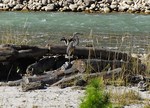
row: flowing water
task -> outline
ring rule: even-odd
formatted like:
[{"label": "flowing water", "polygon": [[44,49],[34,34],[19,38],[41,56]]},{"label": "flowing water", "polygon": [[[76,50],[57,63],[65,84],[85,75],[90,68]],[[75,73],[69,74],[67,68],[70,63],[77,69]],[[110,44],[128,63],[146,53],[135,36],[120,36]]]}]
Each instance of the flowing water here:
[{"label": "flowing water", "polygon": [[3,40],[4,36],[8,36],[12,35],[18,38],[21,37],[21,38],[26,37],[28,40],[30,44],[37,44],[44,45],[48,43],[60,43],[59,39],[63,36],[65,36],[69,37],[74,32],[80,32],[84,35],[80,36],[80,40],[81,44],[84,44],[90,42],[97,45],[98,46],[106,46],[109,48],[113,47],[115,49],[121,49],[119,50],[126,48],[126,50],[131,50],[131,46],[132,46],[132,50],[136,47],[136,51],[143,50],[145,51],[145,47],[149,49],[150,25],[150,15],[132,14],[119,13],[103,14],[88,14],[84,13],[60,12],[0,12],[0,36]]}]

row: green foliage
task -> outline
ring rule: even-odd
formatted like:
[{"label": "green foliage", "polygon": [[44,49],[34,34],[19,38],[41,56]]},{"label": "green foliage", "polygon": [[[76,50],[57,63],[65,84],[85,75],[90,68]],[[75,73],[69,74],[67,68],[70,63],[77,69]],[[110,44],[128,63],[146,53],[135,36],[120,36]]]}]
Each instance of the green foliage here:
[{"label": "green foliage", "polygon": [[92,79],[88,85],[86,89],[86,93],[85,91],[86,94],[82,101],[81,105],[80,103],[80,108],[112,108],[111,104],[109,100],[109,97],[108,92],[107,94],[104,90],[104,87],[103,80],[99,78],[95,79]]}]

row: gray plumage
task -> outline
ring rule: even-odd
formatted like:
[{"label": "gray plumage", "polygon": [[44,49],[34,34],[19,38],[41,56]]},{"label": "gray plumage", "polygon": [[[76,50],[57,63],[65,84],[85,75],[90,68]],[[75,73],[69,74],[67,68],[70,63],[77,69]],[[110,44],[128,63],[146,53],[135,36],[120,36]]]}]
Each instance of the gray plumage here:
[{"label": "gray plumage", "polygon": [[61,38],[61,41],[65,42],[65,44],[67,47],[66,52],[69,59],[69,63],[70,61],[70,59],[74,52],[75,46],[79,45],[79,39],[77,35],[81,35],[81,33],[79,33],[75,32],[75,34],[74,32],[72,38],[68,39],[67,39],[64,37]]}]

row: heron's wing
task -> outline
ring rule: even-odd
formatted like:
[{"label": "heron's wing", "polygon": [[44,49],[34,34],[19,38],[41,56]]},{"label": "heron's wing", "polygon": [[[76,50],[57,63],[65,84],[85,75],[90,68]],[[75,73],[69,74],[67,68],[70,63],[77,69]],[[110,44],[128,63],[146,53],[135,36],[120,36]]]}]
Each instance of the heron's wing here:
[{"label": "heron's wing", "polygon": [[79,40],[78,36],[76,36],[73,41],[73,46],[75,46],[79,45]]}]

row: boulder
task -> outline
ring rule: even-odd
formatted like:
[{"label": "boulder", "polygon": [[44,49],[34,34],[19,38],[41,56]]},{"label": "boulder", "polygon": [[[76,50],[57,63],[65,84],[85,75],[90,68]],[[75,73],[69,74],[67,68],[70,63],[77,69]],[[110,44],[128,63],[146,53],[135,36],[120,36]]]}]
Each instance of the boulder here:
[{"label": "boulder", "polygon": [[118,10],[118,6],[116,5],[112,5],[114,4],[110,5],[111,10],[116,10],[114,11]]},{"label": "boulder", "polygon": [[70,11],[70,8],[68,6],[64,6],[61,10],[62,11]]},{"label": "boulder", "polygon": [[150,10],[146,9],[145,12],[145,14],[150,14]]},{"label": "boulder", "polygon": [[111,4],[112,2],[112,0],[104,0],[104,3],[107,4]]},{"label": "boulder", "polygon": [[12,8],[17,5],[16,1],[12,2],[9,2],[8,4],[10,8]]},{"label": "boulder", "polygon": [[106,7],[103,9],[104,13],[109,13],[111,11],[109,7]]},{"label": "boulder", "polygon": [[42,5],[47,5],[47,0],[41,0]]},{"label": "boulder", "polygon": [[41,8],[41,10],[50,11],[54,11],[55,9],[55,5],[53,4],[48,4],[48,5]]},{"label": "boulder", "polygon": [[90,6],[91,4],[95,2],[95,0],[83,0],[86,6]]},{"label": "boulder", "polygon": [[29,0],[28,3],[28,5],[32,5],[31,4],[33,5],[33,0]]},{"label": "boulder", "polygon": [[29,10],[27,6],[24,6],[22,9],[22,11],[28,11]]},{"label": "boulder", "polygon": [[7,4],[0,3],[0,10],[9,10],[9,5]]},{"label": "boulder", "polygon": [[9,0],[3,0],[4,5],[5,4],[7,4],[11,1]]},{"label": "boulder", "polygon": [[22,10],[24,6],[22,4],[18,4],[11,10]]},{"label": "boulder", "polygon": [[128,10],[129,8],[126,6],[119,6],[118,9],[119,12],[124,12]]},{"label": "boulder", "polygon": [[74,3],[73,0],[65,0],[68,2],[66,3],[73,4]]},{"label": "boulder", "polygon": [[84,11],[86,7],[84,6],[78,6],[77,11]]},{"label": "boulder", "polygon": [[76,11],[78,7],[77,4],[70,4],[69,7],[72,11]]},{"label": "boulder", "polygon": [[118,2],[116,1],[112,1],[111,5],[118,5]]},{"label": "boulder", "polygon": [[63,4],[63,1],[59,1],[58,4],[60,6],[64,5]]},{"label": "boulder", "polygon": [[85,3],[81,1],[83,0],[78,0],[76,4],[80,6],[84,4]]},{"label": "boulder", "polygon": [[53,2],[51,0],[47,0],[47,4],[49,4]]},{"label": "boulder", "polygon": [[90,10],[94,10],[96,7],[96,5],[95,4],[91,4],[90,9]]},{"label": "boulder", "polygon": [[134,2],[130,0],[128,0],[127,2],[126,0],[126,4],[130,5],[134,5]]}]

